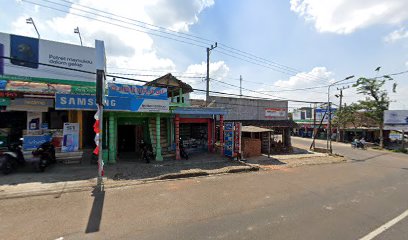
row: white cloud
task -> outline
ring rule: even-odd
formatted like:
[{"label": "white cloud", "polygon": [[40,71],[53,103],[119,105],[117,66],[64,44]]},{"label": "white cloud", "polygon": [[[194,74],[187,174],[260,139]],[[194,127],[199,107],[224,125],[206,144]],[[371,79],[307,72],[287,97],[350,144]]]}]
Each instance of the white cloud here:
[{"label": "white cloud", "polygon": [[408,68],[408,60],[405,64]]},{"label": "white cloud", "polygon": [[[108,58],[108,66],[124,68],[168,70],[170,72],[175,71],[176,65],[172,59],[159,56],[157,53],[154,41],[147,33],[131,30],[136,27],[133,22],[128,23],[116,22],[111,19],[107,19],[97,15],[81,11],[82,10],[91,11],[80,6],[94,6],[94,0],[78,0],[76,4],[72,4],[68,14],[58,17],[49,18],[47,14],[43,14],[35,16],[36,24],[40,31],[45,33],[40,37],[47,39],[75,44],[79,44],[78,36],[73,33],[74,28],[79,27],[81,33],[84,46],[94,46],[94,39],[104,40]],[[188,31],[189,26],[197,22],[199,13],[214,4],[214,0],[194,0],[190,1],[178,0],[165,1],[163,0],[149,0],[127,1],[126,4],[118,4],[117,2],[108,0],[100,0],[96,8],[100,10],[116,14],[125,17],[170,28],[179,31]],[[16,19],[12,24],[13,28],[13,33],[37,37],[33,27],[25,23],[25,19],[29,16],[25,14]],[[24,6],[31,6],[23,2],[16,2]],[[38,6],[34,5],[34,10],[38,12]],[[113,24],[124,25],[127,27],[120,27]],[[78,14],[86,16],[87,18],[74,15]],[[98,21],[90,18],[96,18]],[[123,18],[121,20],[129,21]],[[138,28],[140,31],[144,28]],[[97,14],[104,14],[100,12]]]},{"label": "white cloud", "polygon": [[[182,75],[183,76],[186,78],[182,78],[183,81],[189,84],[194,88],[205,89],[206,69],[207,63],[203,62],[200,64],[195,64],[189,65]],[[210,78],[215,78],[215,79],[223,81],[226,76],[227,78],[230,69],[224,61],[214,62],[210,63]],[[220,91],[224,92],[229,90],[225,90],[225,86],[215,81],[210,81],[210,90],[216,91]],[[195,92],[191,94],[191,98],[196,99],[205,99],[205,93],[199,91],[195,91]],[[214,95],[211,92],[210,95]]]},{"label": "white cloud", "polygon": [[329,32],[341,34],[350,34],[358,29],[378,24],[399,24],[408,19],[408,1],[404,0],[357,0],[329,0],[290,0],[291,10],[304,18],[308,21],[313,22],[316,29],[320,32]]},{"label": "white cloud", "polygon": [[214,4],[214,0],[156,0],[153,5],[149,5],[145,7],[146,12],[149,16],[154,24],[168,28],[177,31],[188,31],[190,25],[198,22],[198,14],[202,12],[206,8],[210,7]]},{"label": "white cloud", "polygon": [[384,39],[387,42],[391,43],[399,40],[408,38],[408,30],[405,30],[405,28],[401,28],[399,29],[394,31],[387,35]]}]

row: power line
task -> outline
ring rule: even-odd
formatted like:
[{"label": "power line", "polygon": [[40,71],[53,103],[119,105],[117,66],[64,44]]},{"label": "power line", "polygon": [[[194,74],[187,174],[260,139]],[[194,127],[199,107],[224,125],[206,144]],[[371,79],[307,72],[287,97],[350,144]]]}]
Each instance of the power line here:
[{"label": "power line", "polygon": [[[57,66],[49,64],[37,62],[35,62],[23,60],[18,59],[18,61],[22,62],[47,66],[55,68],[68,70],[76,72],[87,73],[91,74],[96,75],[96,72],[87,71],[83,70],[75,69],[61,66]],[[288,101],[288,100],[276,99],[266,98],[253,96],[245,95],[234,94],[215,91],[209,91],[210,93],[214,93],[216,94],[232,96],[241,97],[245,97],[255,99],[267,100],[280,101]],[[149,83],[150,81],[132,78],[115,75],[109,74],[105,75],[112,78],[125,80],[138,82],[143,83]],[[322,102],[318,102],[312,101],[314,102],[305,101],[293,100],[289,100],[291,101],[297,102],[314,103],[320,103]],[[202,89],[192,88],[192,90],[202,92],[206,92],[206,90]],[[13,58],[4,56],[0,56],[0,58],[11,60],[15,59]],[[168,87],[173,87],[170,85],[166,84],[162,84],[163,86]]]},{"label": "power line", "polygon": [[[133,19],[128,18],[93,8],[88,7],[81,5],[68,1],[60,0],[62,1],[78,5],[84,8],[92,9],[93,11],[102,12],[113,16],[117,16],[121,18],[130,20],[161,29],[165,29],[167,31],[163,31],[155,29],[150,28],[136,24],[127,22],[122,20],[113,18],[105,15],[95,13],[81,9],[76,8],[59,3],[54,2],[47,0],[41,0],[53,4],[69,8],[99,16],[123,23],[132,25],[152,31],[162,33],[176,37],[174,38],[155,33],[147,32],[142,30],[129,27],[110,22],[88,16],[80,15],[82,14],[75,13],[34,2],[27,0],[21,0],[24,2],[41,6],[50,9],[86,18],[120,27],[150,34],[154,36],[161,37],[180,42],[196,46],[205,48],[205,46],[198,44],[192,42],[197,42],[203,44],[208,42],[209,40],[189,34],[183,34],[200,39],[204,39],[206,42],[200,41],[182,36],[176,35],[181,34],[175,31],[170,31],[176,33],[178,34],[174,34],[167,32],[171,30],[165,28],[150,24],[140,21]],[[292,76],[294,73],[299,74],[299,72],[291,70],[295,68],[287,67],[283,68],[281,63],[280,66],[275,66],[276,63],[269,61],[271,63],[266,63],[269,67],[264,65],[266,61],[258,57],[256,59],[250,56],[245,55],[241,54],[246,52],[238,50],[238,54],[236,48],[228,47],[227,45],[223,44],[225,46],[236,51],[226,55],[260,66],[268,68],[272,70],[286,74]],[[256,64],[255,62],[246,60],[234,55],[240,55],[253,60],[263,63],[263,64]],[[186,41],[182,40],[176,38],[182,38],[190,41]],[[300,73],[306,76],[310,74],[307,73]],[[316,79],[316,75],[312,77]],[[308,79],[312,79],[309,76]],[[256,56],[251,54],[249,55]]]}]

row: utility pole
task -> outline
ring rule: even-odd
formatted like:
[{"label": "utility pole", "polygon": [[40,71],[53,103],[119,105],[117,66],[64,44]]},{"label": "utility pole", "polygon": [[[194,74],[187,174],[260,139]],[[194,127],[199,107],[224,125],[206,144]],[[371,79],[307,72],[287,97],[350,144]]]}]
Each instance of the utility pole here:
[{"label": "utility pole", "polygon": [[[316,129],[316,104],[315,102],[313,109],[313,136],[314,138],[317,134],[318,129]],[[313,139],[312,146],[314,150],[315,147],[315,142]]]},{"label": "utility pole", "polygon": [[242,75],[240,75],[240,97],[242,97]]},{"label": "utility pole", "polygon": [[[340,91],[340,94],[335,96],[338,97],[339,97],[340,101],[339,103],[339,107],[338,111],[340,112],[342,109],[343,90],[347,89],[351,86],[345,86],[341,88],[338,88],[336,89]],[[336,138],[337,143],[338,141],[339,143],[342,139],[340,135],[341,135],[341,128],[342,127],[338,126],[338,130]]]},{"label": "utility pole", "polygon": [[206,103],[207,107],[209,103],[209,83],[210,79],[209,74],[209,69],[210,61],[209,59],[211,50],[215,49],[217,46],[217,42],[215,42],[215,46],[213,46],[212,44],[210,48],[206,48],[207,56],[207,68],[206,85]]}]

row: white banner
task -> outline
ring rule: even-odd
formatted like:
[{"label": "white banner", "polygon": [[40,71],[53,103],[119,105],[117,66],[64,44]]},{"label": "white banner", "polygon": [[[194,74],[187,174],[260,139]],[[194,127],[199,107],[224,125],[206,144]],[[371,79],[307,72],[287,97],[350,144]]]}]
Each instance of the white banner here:
[{"label": "white banner", "polygon": [[64,123],[63,130],[63,141],[61,151],[64,152],[71,152],[78,151],[79,147],[79,123]]},{"label": "white banner", "polygon": [[[96,73],[95,58],[95,48],[85,47],[76,45],[33,38],[22,36],[0,33],[0,46],[3,50],[3,56],[8,57],[13,59],[5,59],[1,62],[4,66],[0,66],[0,75],[13,75],[30,77],[80,81],[85,82],[95,82],[97,77],[93,74],[53,67],[55,66]],[[41,64],[53,65],[47,66]]]},{"label": "white banner", "polygon": [[408,110],[387,110],[385,111],[384,112],[384,129],[387,130],[401,130],[408,131]]}]

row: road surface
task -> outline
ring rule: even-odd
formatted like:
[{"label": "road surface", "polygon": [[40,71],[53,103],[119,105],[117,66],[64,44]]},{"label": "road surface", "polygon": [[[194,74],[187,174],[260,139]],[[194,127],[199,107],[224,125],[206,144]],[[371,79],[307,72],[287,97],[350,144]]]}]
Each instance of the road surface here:
[{"label": "road surface", "polygon": [[[104,194],[98,193],[82,192],[57,195],[4,200],[0,201],[0,229],[1,239],[188,239],[359,239],[365,237],[365,239],[408,239],[408,218],[402,214],[408,210],[408,155],[370,151],[355,151],[346,146],[336,145],[335,149],[347,154],[352,160],[345,163],[300,167],[283,170],[235,174],[162,182],[107,190]],[[303,140],[294,139],[294,145],[301,145]]]}]

